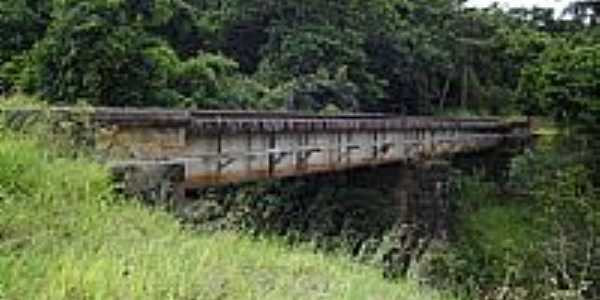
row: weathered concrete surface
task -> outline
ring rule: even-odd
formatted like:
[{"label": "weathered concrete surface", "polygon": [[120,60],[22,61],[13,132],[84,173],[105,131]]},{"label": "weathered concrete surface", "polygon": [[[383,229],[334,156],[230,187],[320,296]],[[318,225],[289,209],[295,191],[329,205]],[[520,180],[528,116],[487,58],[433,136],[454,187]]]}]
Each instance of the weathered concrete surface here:
[{"label": "weathered concrete surface", "polygon": [[475,151],[494,147],[509,139],[522,138],[529,135],[529,124],[524,121],[508,121],[497,118],[458,118],[410,117],[381,114],[344,115],[332,117],[307,115],[293,113],[200,111],[184,110],[95,108],[91,109],[55,108],[52,112],[72,119],[80,117],[93,124],[94,132],[93,143],[104,161],[112,165],[117,173],[133,182],[152,182],[162,178],[176,178],[176,188],[179,192],[200,187],[272,178],[278,178],[344,170],[353,168],[419,160],[445,155]]},{"label": "weathered concrete surface", "polygon": [[528,135],[528,123],[523,121],[510,122],[495,118],[476,118],[470,119],[390,116],[381,114],[328,117],[278,113],[221,112],[98,109],[93,114],[94,121],[101,125],[96,137],[97,148],[116,166],[142,167],[149,165],[182,166],[183,189],[263,179],[304,175],[314,173],[336,171],[365,166],[424,159],[447,154],[475,151],[496,146],[507,139],[518,138]]}]

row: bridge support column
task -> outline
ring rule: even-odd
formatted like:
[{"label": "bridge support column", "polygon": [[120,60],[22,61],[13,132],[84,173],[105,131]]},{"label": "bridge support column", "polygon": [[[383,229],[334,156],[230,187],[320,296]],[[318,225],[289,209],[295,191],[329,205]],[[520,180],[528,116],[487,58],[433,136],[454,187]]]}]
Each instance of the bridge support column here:
[{"label": "bridge support column", "polygon": [[392,194],[393,202],[398,212],[398,218],[401,223],[411,224],[419,227],[430,237],[446,239],[448,234],[450,215],[450,208],[449,197],[451,169],[450,164],[444,161],[434,161],[405,166],[397,169],[395,173],[396,182],[392,185]]}]

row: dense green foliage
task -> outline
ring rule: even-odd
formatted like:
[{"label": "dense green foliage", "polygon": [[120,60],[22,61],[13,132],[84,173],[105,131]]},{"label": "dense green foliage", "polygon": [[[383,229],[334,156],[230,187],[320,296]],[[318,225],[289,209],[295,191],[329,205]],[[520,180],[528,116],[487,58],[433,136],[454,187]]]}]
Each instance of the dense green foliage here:
[{"label": "dense green foliage", "polygon": [[407,280],[395,282],[385,281],[376,268],[353,263],[350,258],[318,254],[307,247],[293,248],[277,240],[248,238],[233,232],[221,232],[217,234],[195,233],[182,228],[176,219],[164,212],[156,211],[114,194],[108,170],[70,149],[55,147],[58,137],[40,133],[39,138],[9,131],[0,126],[0,299],[252,299],[452,299]]},{"label": "dense green foliage", "polygon": [[[566,12],[570,18],[559,20],[548,9],[468,9],[461,0],[344,0],[336,1],[306,0],[13,0],[0,2],[0,95],[33,94],[52,104],[88,103],[94,105],[187,107],[209,109],[280,109],[315,111],[376,111],[413,114],[500,114],[539,115],[552,118],[568,133],[574,126],[594,133],[600,120],[600,4],[596,1],[574,1]],[[404,298],[404,289],[377,280],[375,271],[305,252],[286,254],[279,243],[256,243],[237,236],[196,236],[180,229],[170,217],[115,199],[105,170],[83,159],[69,160],[54,152],[41,150],[45,142],[0,130],[0,299],[49,297],[54,298],[241,298],[250,294],[258,298],[315,298],[325,292],[329,298]],[[581,142],[572,132],[516,159],[510,189],[519,196],[498,195],[497,187],[472,177],[460,182],[457,235],[450,252],[431,259],[431,277],[447,286],[464,288],[487,299],[592,299],[600,297],[598,177],[600,162],[596,136],[585,136]],[[380,224],[367,219],[380,213],[381,193],[370,190],[339,190],[304,193],[309,187],[299,186],[283,196],[299,198],[292,211],[304,213],[290,218],[271,218],[265,211],[284,215],[289,206],[269,197],[278,191],[253,191],[215,200],[221,206],[248,195],[250,211],[232,210],[242,222],[252,223],[258,231],[312,234],[329,233],[326,241],[336,247],[345,242],[352,248],[372,236],[363,233],[390,225],[390,215],[380,215]],[[346,197],[344,191],[373,200],[372,206],[342,210],[333,202]],[[328,210],[318,212],[304,197],[317,198]],[[294,286],[290,272],[307,279]],[[333,263],[331,269],[312,268],[320,263]],[[357,209],[364,222],[348,216]]]},{"label": "dense green foliage", "polygon": [[578,5],[571,6],[572,21],[556,21],[548,9],[517,9],[506,12],[493,8],[482,10],[467,9],[460,0],[412,1],[402,0],[352,1],[237,0],[219,1],[195,0],[150,0],[28,1],[20,0],[0,3],[0,90],[34,93],[53,103],[73,103],[84,101],[99,105],[136,106],[181,106],[205,108],[297,109],[318,111],[332,106],[351,111],[384,111],[418,114],[442,113],[451,110],[469,110],[480,114],[501,113],[553,114],[558,117],[596,120],[598,106],[597,82],[598,36],[594,24]]},{"label": "dense green foliage", "polygon": [[459,189],[456,198],[459,206],[456,234],[449,253],[439,256],[434,260],[432,276],[441,286],[458,287],[486,299],[597,299],[600,295],[600,252],[597,244],[600,233],[600,194],[596,182],[597,165],[592,163],[600,153],[596,136],[557,136],[549,136],[538,142],[537,149],[525,153],[514,160],[509,180],[511,193],[499,193],[496,185],[478,178],[463,178],[458,185]]},{"label": "dense green foliage", "polygon": [[561,120],[578,120],[593,124],[600,123],[600,46],[595,44],[575,46],[562,40],[556,40],[555,44],[545,50],[539,58],[540,64],[529,66],[524,70],[521,87],[524,96],[528,96],[526,103],[536,110]]}]

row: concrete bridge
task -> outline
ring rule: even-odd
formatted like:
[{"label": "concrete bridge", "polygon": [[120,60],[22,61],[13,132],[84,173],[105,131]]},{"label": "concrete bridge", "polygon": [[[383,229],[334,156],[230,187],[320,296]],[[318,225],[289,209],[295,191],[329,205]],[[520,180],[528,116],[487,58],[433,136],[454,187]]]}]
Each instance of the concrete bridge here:
[{"label": "concrete bridge", "polygon": [[[431,238],[446,239],[451,226],[453,179],[460,172],[472,170],[493,170],[492,178],[501,178],[512,157],[523,149],[520,142],[529,140],[529,123],[524,120],[511,121],[498,118],[458,118],[412,117],[377,114],[319,116],[290,113],[216,112],[180,110],[124,109],[96,108],[92,109],[54,108],[47,115],[40,110],[24,110],[0,111],[11,126],[19,128],[33,115],[57,130],[64,130],[75,139],[94,148],[99,160],[111,165],[124,193],[137,195],[150,202],[165,204],[182,219],[191,224],[219,223],[224,219],[233,223],[242,215],[277,233],[298,232],[328,236],[352,232],[353,249],[359,249],[373,237],[386,232],[394,232],[393,240],[401,246],[390,250],[391,260],[400,259],[404,268],[421,255]],[[244,187],[231,189],[227,184],[307,175],[300,180],[292,180],[252,187],[261,199],[271,197],[287,200],[280,204],[244,203],[236,198],[239,190],[244,196]],[[327,197],[344,197],[333,204],[323,199],[315,187],[328,187]],[[301,183],[302,195],[293,194],[295,183]],[[362,191],[355,195],[344,195],[345,190]],[[365,220],[372,224],[365,227]]]},{"label": "concrete bridge", "polygon": [[[110,165],[125,185],[124,189],[132,193],[143,192],[150,187],[182,197],[186,191],[205,187],[275,178],[280,178],[341,171],[368,166],[378,166],[399,163],[407,163],[491,149],[511,140],[526,139],[531,132],[527,120],[506,120],[499,118],[464,118],[414,117],[380,114],[354,114],[326,116],[281,112],[246,112],[113,108],[52,108],[50,114],[54,122],[70,121],[85,124],[89,142],[97,151],[100,160]],[[1,112],[5,117],[15,119],[39,114],[40,110],[19,109]]]},{"label": "concrete bridge", "polygon": [[307,115],[295,113],[198,111],[183,110],[121,109],[96,108],[89,113],[95,129],[95,145],[105,162],[109,163],[127,185],[127,190],[141,190],[149,186],[168,186],[181,196],[187,190],[210,186],[338,171],[368,166],[376,166],[402,162],[411,162],[462,153],[475,152],[496,147],[508,140],[526,138],[529,134],[529,124],[525,120],[511,121],[495,118],[463,118],[411,117],[380,114],[365,114],[330,116]]}]

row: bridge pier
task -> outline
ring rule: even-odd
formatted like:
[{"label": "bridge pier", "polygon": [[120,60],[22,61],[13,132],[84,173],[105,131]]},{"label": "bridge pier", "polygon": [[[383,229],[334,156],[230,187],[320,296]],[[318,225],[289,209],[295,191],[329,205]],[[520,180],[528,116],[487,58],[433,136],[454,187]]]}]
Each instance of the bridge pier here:
[{"label": "bridge pier", "polygon": [[392,188],[393,190],[392,196],[397,207],[400,222],[410,224],[415,224],[424,228],[427,234],[435,238],[446,239],[448,235],[450,218],[450,205],[449,198],[451,174],[452,169],[450,163],[446,161],[431,161],[414,165],[410,165],[397,169],[396,181]]}]

